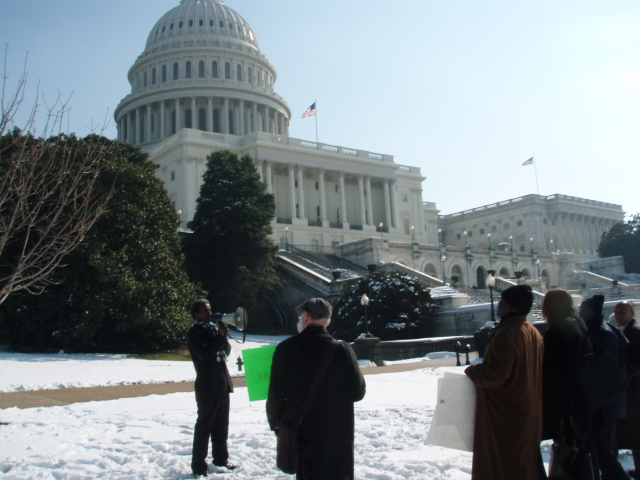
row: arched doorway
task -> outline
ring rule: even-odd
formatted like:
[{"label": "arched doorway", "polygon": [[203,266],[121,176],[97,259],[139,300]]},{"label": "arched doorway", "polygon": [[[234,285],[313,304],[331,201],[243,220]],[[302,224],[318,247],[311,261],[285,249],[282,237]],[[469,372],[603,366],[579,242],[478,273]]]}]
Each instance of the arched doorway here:
[{"label": "arched doorway", "polygon": [[487,272],[486,270],[483,266],[479,266],[476,271],[476,287],[479,289],[485,289],[487,288],[486,283]]},{"label": "arched doorway", "polygon": [[451,269],[451,274],[450,276],[452,283],[463,283],[464,279],[462,270],[458,265],[454,265]]}]

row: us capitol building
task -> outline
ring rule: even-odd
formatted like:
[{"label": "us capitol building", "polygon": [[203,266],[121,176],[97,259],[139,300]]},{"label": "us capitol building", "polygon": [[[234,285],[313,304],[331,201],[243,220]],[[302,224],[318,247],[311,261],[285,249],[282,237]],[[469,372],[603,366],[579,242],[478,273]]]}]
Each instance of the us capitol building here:
[{"label": "us capitol building", "polygon": [[276,71],[258,45],[258,37],[247,22],[221,0],[181,0],[180,4],[162,16],[150,32],[144,49],[127,74],[132,92],[122,100],[115,111],[119,140],[141,147],[159,167],[157,174],[164,182],[184,227],[193,218],[207,156],[214,150],[228,149],[240,155],[250,154],[269,192],[275,195],[277,213],[272,222],[274,241],[284,248],[294,245],[306,251],[333,252],[360,265],[394,263],[411,268],[442,284],[454,280],[483,288],[487,270],[508,279],[517,275],[545,280],[546,286],[569,283],[570,270],[597,257],[596,250],[602,233],[625,218],[621,206],[563,195],[542,196],[531,195],[440,217],[435,202],[423,201],[423,176],[417,167],[396,164],[392,155],[294,138],[289,135],[290,109],[284,98],[275,92]]}]

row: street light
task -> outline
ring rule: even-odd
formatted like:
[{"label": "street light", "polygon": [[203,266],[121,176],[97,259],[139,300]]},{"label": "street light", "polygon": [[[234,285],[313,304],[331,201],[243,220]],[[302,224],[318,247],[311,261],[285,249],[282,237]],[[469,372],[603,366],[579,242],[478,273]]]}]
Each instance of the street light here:
[{"label": "street light", "polygon": [[463,233],[463,234],[465,241],[465,248],[468,248],[468,243],[467,239],[468,233],[466,230]]},{"label": "street light", "polygon": [[535,264],[536,262],[538,274],[538,279],[542,278],[541,277],[540,270],[540,263],[541,263],[539,258],[537,258]]},{"label": "street light", "polygon": [[289,251],[288,234],[288,227],[285,227],[285,250],[288,251]]},{"label": "street light", "polygon": [[410,229],[412,240],[411,244],[414,245],[415,243],[415,238],[414,233],[415,227],[412,225],[410,228]]},{"label": "street light", "polygon": [[380,222],[379,225],[381,236],[382,239],[383,237],[383,226],[384,226],[383,222]]},{"label": "street light", "polygon": [[491,313],[491,320],[495,325],[495,312],[494,307],[493,290],[495,286],[496,281],[494,276],[490,274],[487,278],[486,283],[490,291]]},{"label": "street light", "polygon": [[443,284],[446,285],[446,274],[445,263],[447,258],[446,254],[443,254],[441,257],[441,261],[443,265]]},{"label": "street light", "polygon": [[441,247],[443,246],[442,237],[442,230],[440,227],[438,230],[438,236],[439,246]]},{"label": "street light", "polygon": [[369,304],[369,298],[366,294],[363,294],[360,300],[365,312],[365,334],[367,338],[372,337],[372,336],[369,331],[368,319],[368,315],[367,308]]},{"label": "street light", "polygon": [[488,244],[489,257],[490,265],[490,270],[493,270],[492,265],[492,256],[491,237],[491,233],[489,233],[487,234]]}]

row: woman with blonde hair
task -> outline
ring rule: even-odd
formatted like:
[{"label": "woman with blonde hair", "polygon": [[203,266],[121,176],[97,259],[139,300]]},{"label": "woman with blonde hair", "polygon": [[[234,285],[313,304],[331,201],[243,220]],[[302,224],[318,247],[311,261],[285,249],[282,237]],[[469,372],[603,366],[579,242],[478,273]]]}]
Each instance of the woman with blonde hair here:
[{"label": "woman with blonde hair", "polygon": [[542,306],[542,314],[549,328],[544,337],[543,384],[543,439],[552,439],[557,437],[562,415],[572,414],[581,434],[588,435],[590,428],[590,416],[588,410],[581,408],[577,397],[572,387],[575,373],[584,356],[592,351],[592,347],[584,321],[575,312],[572,296],[566,290],[558,289],[548,290],[545,295]]}]

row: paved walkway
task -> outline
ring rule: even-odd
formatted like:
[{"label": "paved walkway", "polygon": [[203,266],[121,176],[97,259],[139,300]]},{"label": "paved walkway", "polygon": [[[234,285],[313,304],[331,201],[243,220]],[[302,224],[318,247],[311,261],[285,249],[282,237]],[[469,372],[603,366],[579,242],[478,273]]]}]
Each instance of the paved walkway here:
[{"label": "paved walkway", "polygon": [[[194,392],[194,382],[176,382],[172,383],[144,384],[116,386],[94,387],[0,393],[0,409],[15,407],[23,409],[30,408],[59,406],[92,401],[100,401],[156,395],[162,395],[181,392]],[[361,369],[365,375],[408,371],[429,367],[448,366],[456,366],[456,358],[437,359],[413,363],[399,364],[377,367],[370,367]],[[233,377],[234,387],[246,387],[245,377]],[[477,354],[473,352],[471,356],[472,361]]]}]

